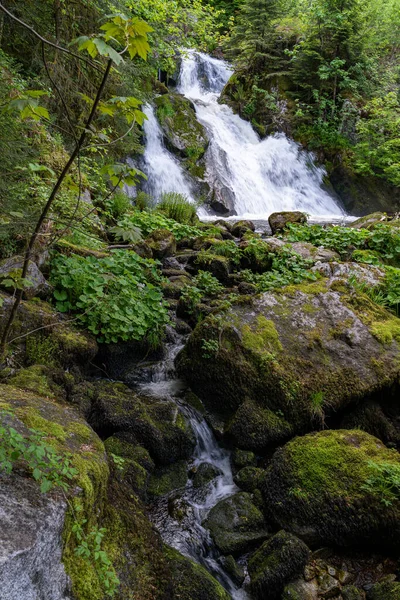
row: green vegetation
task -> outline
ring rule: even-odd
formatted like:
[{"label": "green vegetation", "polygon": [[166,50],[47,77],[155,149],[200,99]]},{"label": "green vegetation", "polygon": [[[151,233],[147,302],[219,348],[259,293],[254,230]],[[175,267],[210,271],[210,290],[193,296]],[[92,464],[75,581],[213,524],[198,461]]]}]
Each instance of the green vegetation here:
[{"label": "green vegetation", "polygon": [[163,213],[166,217],[175,221],[181,224],[193,225],[198,220],[197,215],[197,206],[189,201],[186,197],[178,193],[172,192],[162,194],[160,201],[157,205],[157,211]]},{"label": "green vegetation", "polygon": [[389,463],[376,463],[371,460],[368,464],[371,474],[364,484],[363,489],[379,496],[381,501],[385,506],[389,506],[400,499],[400,465]]},{"label": "green vegetation", "polygon": [[151,260],[143,259],[133,252],[116,250],[107,258],[97,259],[91,256],[85,258],[75,255],[69,257],[58,255],[52,260],[52,282],[56,289],[54,293],[57,309],[63,312],[71,311],[77,314],[80,321],[102,342],[108,343],[123,340],[142,339],[146,337],[156,346],[160,341],[167,318],[166,306],[162,300],[161,278],[157,270],[157,263]]}]

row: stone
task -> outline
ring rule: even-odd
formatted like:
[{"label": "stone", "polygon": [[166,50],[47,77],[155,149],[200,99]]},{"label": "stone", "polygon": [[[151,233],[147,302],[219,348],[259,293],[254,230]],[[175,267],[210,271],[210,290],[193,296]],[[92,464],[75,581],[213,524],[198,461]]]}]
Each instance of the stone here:
[{"label": "stone", "polygon": [[241,450],[236,448],[232,453],[231,458],[232,464],[235,470],[239,470],[245,467],[255,467],[257,464],[257,459],[254,453],[250,451]]},{"label": "stone", "polygon": [[394,582],[386,581],[388,582],[378,583],[373,585],[367,594],[367,600],[399,600],[400,596],[400,582]]},{"label": "stone", "polygon": [[307,242],[296,242],[291,244],[291,248],[305,260],[312,260],[315,262],[326,263],[340,260],[340,255],[336,252],[332,250],[326,249],[322,247],[317,247]]},{"label": "stone", "polygon": [[256,600],[262,600],[266,597],[272,600],[278,600],[281,596],[285,585],[300,575],[308,561],[310,555],[310,551],[304,543],[293,535],[282,530],[267,541],[249,558],[248,568],[250,577],[252,594]]},{"label": "stone", "polygon": [[220,475],[222,475],[222,471],[213,465],[209,463],[201,463],[195,472],[193,479],[193,485],[195,488],[199,488],[205,485]]},{"label": "stone", "polygon": [[225,284],[229,282],[230,266],[229,260],[227,257],[210,254],[206,254],[200,253],[193,260],[192,258],[192,263],[195,267],[196,271],[200,270],[209,272],[215,277],[223,284]]},{"label": "stone", "polygon": [[342,588],[342,596],[343,600],[365,600],[365,595],[364,591],[352,585],[347,585]]},{"label": "stone", "polygon": [[304,581],[303,579],[299,579],[294,582],[287,585],[284,589],[281,600],[318,600],[318,586],[316,580],[310,581]]},{"label": "stone", "polygon": [[205,128],[197,120],[195,111],[191,102],[182,95],[174,93],[171,93],[155,98],[157,116],[163,131],[165,141],[168,148],[180,156],[195,162],[202,158],[208,146],[208,140]]},{"label": "stone", "polygon": [[[400,320],[361,294],[355,293],[340,280],[324,280],[301,284],[252,297],[250,303],[234,305],[216,321],[211,315],[199,323],[190,336],[186,346],[177,357],[176,364],[179,374],[185,378],[210,412],[225,420],[225,435],[236,447],[260,453],[270,447],[286,441],[296,434],[320,428],[329,416],[340,412],[374,394],[390,397],[398,385],[400,350]],[[203,358],[202,345],[204,339],[219,339],[219,351],[212,362]]]},{"label": "stone", "polygon": [[215,506],[211,510],[207,518],[203,524],[209,530],[215,544],[222,554],[237,556],[247,551],[268,537],[268,533],[264,518],[260,510],[253,504],[251,494],[241,492],[221,501]]},{"label": "stone", "polygon": [[[34,261],[29,261],[28,271],[26,278],[27,282],[29,282],[29,286],[24,287],[24,298],[28,300],[38,295],[45,297],[49,295],[52,289],[52,285],[48,284],[45,278]],[[24,259],[19,256],[14,256],[0,261],[0,288],[8,292],[13,292],[14,288],[12,287],[2,285],[2,280],[5,280],[9,278],[13,279],[13,274],[15,275],[21,276]]]},{"label": "stone", "polygon": [[274,234],[280,231],[284,230],[289,223],[296,223],[303,224],[307,222],[307,218],[305,214],[301,212],[277,212],[270,215],[268,219],[273,234]]},{"label": "stone", "polygon": [[242,220],[233,224],[231,231],[231,232],[234,237],[241,238],[245,233],[250,232],[254,232],[255,230],[255,226],[253,222],[251,221],[246,220]]},{"label": "stone", "polygon": [[310,544],[319,546],[328,545],[347,547],[360,547],[373,550],[398,551],[400,547],[400,509],[395,502],[387,506],[382,502],[379,492],[364,486],[374,472],[371,463],[378,465],[393,465],[394,470],[400,468],[400,458],[397,451],[387,449],[381,441],[360,430],[332,430],[318,432],[295,438],[275,453],[261,485],[265,507],[272,519]]},{"label": "stone", "polygon": [[229,555],[230,556],[224,556],[220,557],[218,561],[226,572],[228,573],[235,584],[239,587],[241,587],[245,579],[245,574],[244,570],[235,560],[233,556]]},{"label": "stone", "polygon": [[40,493],[38,483],[22,477],[2,478],[0,492],[0,595],[3,600],[35,600],[40,597],[50,600],[70,600],[71,596],[70,583],[62,563],[62,554],[63,550],[61,540],[66,510],[66,502],[60,497],[56,499]]},{"label": "stone", "polygon": [[161,260],[166,257],[173,255],[176,251],[176,242],[175,238],[173,234],[167,230],[163,229],[159,229],[152,232],[145,241],[147,245],[151,248],[154,258]]},{"label": "stone", "polygon": [[255,467],[248,466],[240,470],[234,477],[234,481],[237,486],[241,489],[246,492],[254,492],[260,485],[263,474],[263,470]]},{"label": "stone", "polygon": [[323,572],[318,575],[317,579],[318,585],[318,595],[323,598],[333,598],[340,594],[341,587],[339,582],[328,572]]},{"label": "stone", "polygon": [[387,222],[387,217],[386,213],[380,212],[377,212],[364,216],[352,222],[349,226],[350,228],[359,229],[372,229],[378,224]]}]

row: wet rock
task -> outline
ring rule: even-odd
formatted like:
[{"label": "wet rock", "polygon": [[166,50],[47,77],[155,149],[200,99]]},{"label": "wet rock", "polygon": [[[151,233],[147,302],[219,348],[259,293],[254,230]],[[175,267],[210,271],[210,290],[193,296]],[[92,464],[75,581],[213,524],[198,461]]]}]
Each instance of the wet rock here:
[{"label": "wet rock", "polygon": [[232,580],[236,585],[240,587],[243,583],[245,579],[245,575],[244,570],[235,560],[233,556],[229,555],[230,556],[224,556],[220,558],[218,562],[220,563],[223,568],[230,576]]},{"label": "wet rock", "polygon": [[[35,296],[48,296],[53,288],[48,283],[36,264],[32,261],[29,261],[28,271],[26,278],[28,285],[24,289],[24,297],[29,300]],[[14,256],[0,261],[0,287],[6,291],[12,291],[13,287],[6,287],[2,284],[2,280],[13,279],[21,276],[24,259],[19,256]]]},{"label": "wet rock", "polygon": [[254,492],[260,485],[263,474],[263,470],[255,467],[248,466],[240,470],[234,477],[234,481],[239,488],[246,492]]},{"label": "wet rock", "polygon": [[146,242],[151,249],[153,254],[154,258],[159,259],[173,255],[176,251],[176,242],[175,238],[173,234],[167,230],[160,229],[154,231],[146,240]]},{"label": "wet rock", "polygon": [[231,458],[233,466],[237,471],[245,467],[254,467],[257,465],[257,461],[256,457],[254,453],[250,451],[235,449],[232,454]]},{"label": "wet rock", "polygon": [[162,285],[163,294],[165,298],[172,299],[179,299],[185,286],[190,285],[191,279],[190,274],[182,274],[179,276],[173,276],[169,278],[169,282],[164,282]]},{"label": "wet rock", "polygon": [[174,464],[159,468],[156,469],[151,475],[147,491],[150,496],[158,497],[167,495],[171,492],[185,487],[188,478],[187,469],[187,461],[179,461]]},{"label": "wet rock", "polygon": [[[276,292],[270,292],[253,297],[251,304],[237,304],[217,320],[211,317],[198,324],[176,361],[179,373],[185,377],[210,412],[215,412],[226,421],[226,434],[236,446],[258,452],[268,447],[285,441],[295,434],[321,427],[326,418],[375,393],[391,394],[398,381],[400,350],[400,320],[362,295],[355,293],[341,281],[335,279],[290,286]],[[219,339],[219,350],[213,361],[206,360],[202,354],[203,339]]]},{"label": "wet rock", "polygon": [[340,594],[341,587],[339,582],[331,575],[327,572],[319,574],[317,578],[318,586],[318,595],[323,598],[334,598]]},{"label": "wet rock", "polygon": [[284,230],[286,226],[290,223],[297,223],[302,224],[307,222],[307,218],[305,214],[301,212],[278,212],[270,215],[268,219],[273,234],[279,231]]},{"label": "wet rock", "polygon": [[284,586],[301,574],[309,558],[310,552],[307,546],[300,540],[291,534],[284,531],[280,531],[258,549],[250,558],[248,566],[251,583],[251,590],[254,596],[258,600],[263,600],[266,596],[272,600],[276,600],[281,597]]},{"label": "wet rock", "polygon": [[208,571],[193,561],[183,556],[175,550],[168,548],[165,553],[167,558],[172,582],[172,591],[171,600],[230,600],[230,596],[219,583]]},{"label": "wet rock", "polygon": [[91,390],[91,408],[88,417],[89,421],[96,431],[100,432],[104,437],[108,437],[119,432],[129,433],[134,440],[148,450],[153,460],[160,465],[167,465],[181,459],[185,459],[190,457],[195,444],[193,433],[174,402],[160,402],[150,401],[139,397],[123,384],[103,381],[93,383]]},{"label": "wet rock", "polygon": [[199,488],[205,485],[223,473],[220,469],[209,463],[201,463],[198,467],[194,475],[193,480],[193,485],[195,488]]},{"label": "wet rock", "polygon": [[381,441],[359,430],[333,430],[309,434],[291,441],[275,453],[269,468],[262,483],[262,489],[265,505],[274,520],[309,543],[318,545],[359,546],[376,550],[381,546],[385,550],[400,548],[400,510],[397,504],[383,505],[379,493],[374,493],[364,486],[374,473],[371,462],[377,465],[388,464],[399,469],[400,461],[398,453],[385,447]]},{"label": "wet rock", "polygon": [[387,215],[382,212],[376,212],[371,214],[364,216],[354,221],[350,224],[350,228],[359,229],[373,229],[376,224],[387,222]]},{"label": "wet rock", "polygon": [[253,222],[244,220],[242,220],[233,224],[231,231],[232,235],[235,237],[239,238],[243,237],[244,234],[248,232],[254,232],[255,230],[255,226]]},{"label": "wet rock", "polygon": [[225,257],[209,254],[204,254],[200,253],[191,264],[194,264],[197,271],[201,270],[210,272],[213,276],[217,278],[222,284],[228,283],[229,279],[230,268],[229,259]]},{"label": "wet rock", "polygon": [[149,259],[153,258],[153,251],[149,244],[148,244],[143,240],[142,240],[133,245],[132,249],[140,256],[143,258]]},{"label": "wet rock", "polygon": [[222,554],[229,555],[239,555],[247,551],[256,544],[266,539],[268,533],[262,513],[253,503],[251,494],[240,492],[220,502],[212,508],[206,520],[203,524],[210,532],[214,542]]},{"label": "wet rock", "polygon": [[157,113],[157,117],[163,131],[166,144],[171,151],[176,153],[184,158],[194,161],[198,161],[204,154],[208,145],[208,138],[204,127],[197,120],[195,111],[190,101],[180,94],[170,93],[171,94],[161,96],[155,99]]},{"label": "wet rock", "polygon": [[336,252],[332,250],[326,249],[322,247],[317,247],[309,243],[305,242],[296,242],[291,244],[291,248],[304,259],[324,263],[329,262],[336,261],[340,260],[340,255]]},{"label": "wet rock", "polygon": [[239,293],[242,295],[254,295],[258,293],[257,287],[253,284],[246,282],[240,282],[238,288]]}]

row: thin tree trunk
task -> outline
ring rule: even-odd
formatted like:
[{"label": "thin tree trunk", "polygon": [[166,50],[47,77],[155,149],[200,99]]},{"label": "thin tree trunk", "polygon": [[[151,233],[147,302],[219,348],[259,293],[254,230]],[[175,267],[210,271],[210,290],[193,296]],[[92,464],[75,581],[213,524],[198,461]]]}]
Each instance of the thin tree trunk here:
[{"label": "thin tree trunk", "polygon": [[[29,263],[33,249],[43,223],[47,216],[54,200],[64,180],[71,168],[85,141],[86,137],[94,118],[112,66],[112,60],[109,60],[94,102],[93,106],[82,133],[71,155],[58,179],[38,220],[28,243],[25,254],[24,259],[21,277],[23,281],[28,273]],[[6,350],[8,337],[24,293],[23,288],[17,290],[12,308],[1,338],[0,345],[0,359],[3,358]]]}]

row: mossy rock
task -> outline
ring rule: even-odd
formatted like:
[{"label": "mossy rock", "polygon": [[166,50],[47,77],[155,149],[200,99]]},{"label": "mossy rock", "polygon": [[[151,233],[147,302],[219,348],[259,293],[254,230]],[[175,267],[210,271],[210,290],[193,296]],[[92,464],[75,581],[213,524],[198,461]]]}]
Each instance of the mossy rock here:
[{"label": "mossy rock", "polygon": [[207,518],[203,524],[209,530],[214,542],[221,553],[227,555],[231,554],[235,556],[239,555],[247,551],[262,541],[266,539],[268,533],[264,518],[260,510],[253,504],[251,494],[244,492],[239,492],[233,496],[221,501],[215,506],[211,510]]},{"label": "mossy rock", "polygon": [[204,486],[211,481],[220,475],[222,475],[222,471],[210,463],[201,463],[197,468],[194,474],[193,479],[193,485],[196,489]]},{"label": "mossy rock", "polygon": [[305,214],[301,212],[291,212],[279,212],[273,213],[269,216],[268,220],[273,234],[274,234],[285,229],[289,223],[296,223],[303,224],[307,222],[307,218]]},{"label": "mossy rock", "polygon": [[370,589],[367,595],[367,600],[398,600],[400,597],[400,582],[385,582],[376,584]]},{"label": "mossy rock", "polygon": [[388,221],[386,213],[380,212],[376,212],[371,214],[364,216],[354,221],[350,224],[350,228],[359,229],[373,229],[375,225]]},{"label": "mossy rock", "polygon": [[[35,262],[29,260],[27,274],[25,280],[30,283],[24,290],[24,297],[28,300],[36,296],[41,295],[45,297],[49,295],[52,289],[39,269]],[[0,288],[2,288],[2,280],[6,280],[8,276],[14,274],[21,277],[24,260],[24,257],[20,256],[13,256],[13,257],[0,260]],[[7,287],[4,291],[9,291]]]},{"label": "mossy rock", "polygon": [[[378,484],[373,481],[380,466],[387,468],[400,469],[400,458],[397,451],[387,449],[381,441],[360,430],[336,430],[309,434],[296,438],[275,453],[262,483],[262,490],[266,509],[277,523],[315,545],[357,546],[376,550],[380,548],[400,550],[400,501],[395,499],[387,504]],[[367,486],[368,481],[373,482]]]},{"label": "mossy rock", "polygon": [[259,488],[264,472],[263,470],[255,467],[248,466],[243,468],[235,475],[234,480],[235,484],[243,491],[252,493],[258,488]]},{"label": "mossy rock", "polygon": [[245,220],[241,220],[235,223],[234,223],[231,229],[231,233],[234,237],[241,238],[247,233],[250,232],[254,232],[255,230],[255,226],[253,222],[251,221]]},{"label": "mossy rock", "polygon": [[251,590],[255,599],[262,600],[267,596],[272,600],[278,600],[281,596],[284,586],[301,574],[308,561],[310,554],[310,550],[302,541],[286,531],[281,531],[265,542],[250,558],[248,566],[251,583]]},{"label": "mossy rock", "polygon": [[227,257],[215,255],[207,252],[200,252],[193,261],[193,265],[197,271],[208,271],[223,284],[227,284],[229,281],[229,276],[231,268],[229,259]]},{"label": "mossy rock", "polygon": [[186,461],[179,461],[171,465],[156,469],[152,474],[149,483],[148,490],[149,496],[158,497],[164,496],[175,490],[185,487],[188,479],[188,466]]},{"label": "mossy rock", "polygon": [[132,444],[122,438],[116,436],[112,436],[106,440],[104,444],[111,461],[115,466],[115,475],[117,479],[122,480],[130,486],[142,499],[146,499],[147,487],[149,481],[150,473],[154,470],[155,465],[146,449]]},{"label": "mossy rock", "polygon": [[7,379],[6,383],[12,386],[37,393],[39,396],[50,397],[55,397],[61,399],[65,399],[66,395],[65,390],[60,386],[55,383],[51,376],[52,372],[50,368],[40,365],[34,365],[27,368],[18,370],[15,375]]},{"label": "mossy rock", "polygon": [[[400,320],[362,294],[352,292],[343,281],[322,279],[315,282],[288,286],[279,290],[252,297],[252,304],[234,304],[227,313],[217,316],[211,315],[198,324],[176,361],[179,374],[185,378],[209,411],[223,418],[226,424],[226,434],[238,448],[262,452],[269,446],[284,442],[294,435],[321,428],[329,417],[374,394],[389,395],[398,388],[400,368]],[[218,351],[212,361],[204,358],[202,348],[203,340],[219,339]]]},{"label": "mossy rock", "polygon": [[257,464],[257,459],[254,453],[250,451],[235,449],[232,454],[231,459],[232,464],[235,470],[239,470],[245,467],[255,467]]},{"label": "mossy rock", "polygon": [[400,431],[397,425],[397,419],[398,411],[396,406],[390,406],[384,409],[378,402],[371,400],[358,406],[344,417],[340,424],[340,428],[345,429],[360,429],[380,439],[387,445],[394,445],[400,448]]},{"label": "mossy rock", "polygon": [[245,573],[243,567],[238,564],[232,555],[224,556],[220,557],[219,562],[225,571],[228,573],[235,584],[240,587],[244,583],[245,577]]},{"label": "mossy rock", "polygon": [[[83,370],[88,363],[94,358],[98,350],[97,344],[94,338],[85,332],[79,330],[67,322],[66,317],[55,311],[51,305],[35,298],[34,300],[21,302],[13,326],[11,335],[10,350],[18,350],[23,356],[22,360],[28,365],[39,364],[67,369],[77,367]],[[0,294],[3,304],[0,308],[0,333],[11,308],[12,300],[10,296]],[[15,342],[11,341],[15,338]]]},{"label": "mossy rock", "polygon": [[147,245],[151,250],[154,257],[155,258],[160,260],[166,257],[173,256],[176,252],[176,241],[175,237],[172,233],[165,229],[157,229],[148,236],[145,241]]},{"label": "mossy rock", "polygon": [[[29,430],[33,429],[44,434],[47,444],[53,447],[59,456],[70,454],[71,465],[77,470],[76,480],[67,493],[70,502],[64,526],[64,547],[63,560],[67,574],[71,577],[74,596],[79,600],[102,600],[102,592],[95,565],[85,561],[74,553],[77,542],[71,531],[74,521],[71,507],[76,507],[78,502],[82,504],[82,518],[86,518],[89,528],[96,524],[104,508],[106,500],[109,475],[108,463],[103,443],[94,432],[70,406],[58,403],[52,399],[9,385],[0,385],[0,407],[12,412],[12,425],[24,436],[29,434]],[[91,588],[91,595],[85,595],[82,590]],[[84,566],[84,573],[80,570]]]},{"label": "mossy rock", "polygon": [[164,134],[165,143],[171,151],[195,163],[204,155],[208,145],[208,140],[206,132],[204,128],[197,120],[195,111],[190,101],[180,94],[170,93],[171,94],[161,96],[155,99],[156,109],[157,116]]},{"label": "mossy rock", "polygon": [[344,600],[365,600],[365,594],[363,590],[361,590],[355,586],[351,585],[347,585],[342,588],[341,592],[343,599]]},{"label": "mossy rock", "polygon": [[89,413],[89,420],[92,426],[104,437],[110,437],[114,434],[124,433],[129,436],[130,443],[143,446],[158,465],[167,465],[191,456],[195,443],[193,432],[174,402],[161,402],[148,399],[138,396],[123,384],[105,381],[100,381],[91,384],[91,405]]},{"label": "mossy rock", "polygon": [[172,583],[173,591],[170,600],[229,600],[230,596],[217,580],[201,566],[190,560],[171,548],[167,548],[165,552],[172,579]]}]

